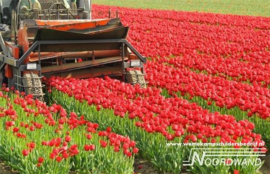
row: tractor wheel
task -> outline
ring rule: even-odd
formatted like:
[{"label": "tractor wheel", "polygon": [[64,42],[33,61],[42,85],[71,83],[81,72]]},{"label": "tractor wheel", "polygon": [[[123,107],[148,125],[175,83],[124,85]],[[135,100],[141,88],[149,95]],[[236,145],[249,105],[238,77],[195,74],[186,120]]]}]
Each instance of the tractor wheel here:
[{"label": "tractor wheel", "polygon": [[143,88],[146,88],[147,87],[144,76],[140,70],[133,70],[131,71],[127,71],[126,78],[127,82],[133,85],[138,84]]},{"label": "tractor wheel", "polygon": [[5,75],[5,71],[3,70],[1,73],[1,77],[0,86],[3,86],[4,83],[7,87],[8,85],[8,79]]},{"label": "tractor wheel", "polygon": [[23,79],[22,81],[26,95],[31,94],[33,95],[33,97],[42,101],[43,101],[43,93],[41,79],[37,76],[39,75],[35,74],[31,73],[32,74],[27,74],[23,75]]}]

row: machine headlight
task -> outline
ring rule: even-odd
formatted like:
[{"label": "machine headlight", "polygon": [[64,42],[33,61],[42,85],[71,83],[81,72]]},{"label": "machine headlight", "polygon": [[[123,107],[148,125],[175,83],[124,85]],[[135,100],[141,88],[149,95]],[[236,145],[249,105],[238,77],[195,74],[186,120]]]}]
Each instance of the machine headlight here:
[{"label": "machine headlight", "polygon": [[37,69],[37,64],[35,63],[31,63],[27,64],[27,68],[26,66],[27,70],[33,70]]},{"label": "machine headlight", "polygon": [[140,67],[141,63],[141,61],[139,60],[132,60],[130,66],[133,67]]}]

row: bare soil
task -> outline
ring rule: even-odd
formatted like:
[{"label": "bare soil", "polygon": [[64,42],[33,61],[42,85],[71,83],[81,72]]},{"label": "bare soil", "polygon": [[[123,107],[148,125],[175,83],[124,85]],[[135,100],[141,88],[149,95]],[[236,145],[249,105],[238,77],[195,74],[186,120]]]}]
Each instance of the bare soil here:
[{"label": "bare soil", "polygon": [[[170,173],[158,172],[153,166],[151,163],[143,159],[135,159],[134,168],[134,172],[137,174],[172,174]],[[264,164],[261,168],[259,172],[261,174],[270,174],[270,154],[266,155],[268,156],[262,158],[262,160],[265,160]],[[1,160],[0,161],[0,174],[19,174],[19,172],[13,170],[6,164]],[[184,171],[180,173],[183,174],[187,174],[189,173],[185,171],[185,168],[183,169]],[[76,174],[76,172],[70,172],[70,174]]]},{"label": "bare soil", "polygon": [[262,157],[262,160],[264,160],[264,163],[260,170],[261,173],[264,174],[270,174],[270,154],[269,154],[264,157]]},{"label": "bare soil", "polygon": [[19,172],[15,171],[6,164],[1,160],[0,161],[0,174],[19,174]]},{"label": "bare soil", "polygon": [[[169,173],[159,172],[155,169],[151,163],[143,159],[135,159],[134,168],[134,173],[139,174],[171,174],[173,173]],[[180,173],[183,174],[187,174],[187,172],[185,172],[185,168],[183,169],[184,171]]]}]

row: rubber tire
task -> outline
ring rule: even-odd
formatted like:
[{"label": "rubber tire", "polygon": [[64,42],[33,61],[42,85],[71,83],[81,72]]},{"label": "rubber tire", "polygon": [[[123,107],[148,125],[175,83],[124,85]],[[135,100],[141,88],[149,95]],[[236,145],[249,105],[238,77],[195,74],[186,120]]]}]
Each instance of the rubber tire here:
[{"label": "rubber tire", "polygon": [[3,84],[7,84],[5,85],[8,86],[8,79],[5,75],[5,71],[3,70],[1,73],[1,84],[0,85],[3,86]]},{"label": "rubber tire", "polygon": [[130,71],[127,71],[126,74],[126,78],[127,82],[133,85],[138,84],[143,88],[146,88],[147,87],[144,76],[140,70],[134,70]]},{"label": "rubber tire", "polygon": [[43,97],[42,84],[40,79],[39,79],[37,74],[30,73],[32,74],[26,73],[28,74],[23,75],[23,81],[22,79],[23,86],[26,86],[26,88],[24,88],[24,90],[26,94],[26,95],[31,94],[33,94],[33,97],[42,101],[43,101]]}]

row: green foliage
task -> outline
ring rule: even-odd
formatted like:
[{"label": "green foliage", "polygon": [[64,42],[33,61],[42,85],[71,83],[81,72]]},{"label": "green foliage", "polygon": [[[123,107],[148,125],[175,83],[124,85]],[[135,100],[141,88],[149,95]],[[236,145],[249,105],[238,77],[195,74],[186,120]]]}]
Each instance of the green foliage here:
[{"label": "green foliage", "polygon": [[92,3],[94,4],[98,4],[114,6],[131,7],[135,8],[156,9],[166,9],[170,10],[189,11],[194,11],[211,13],[232,14],[242,15],[261,16],[270,16],[270,0],[169,0],[171,1],[165,0],[108,0],[93,0]]}]

